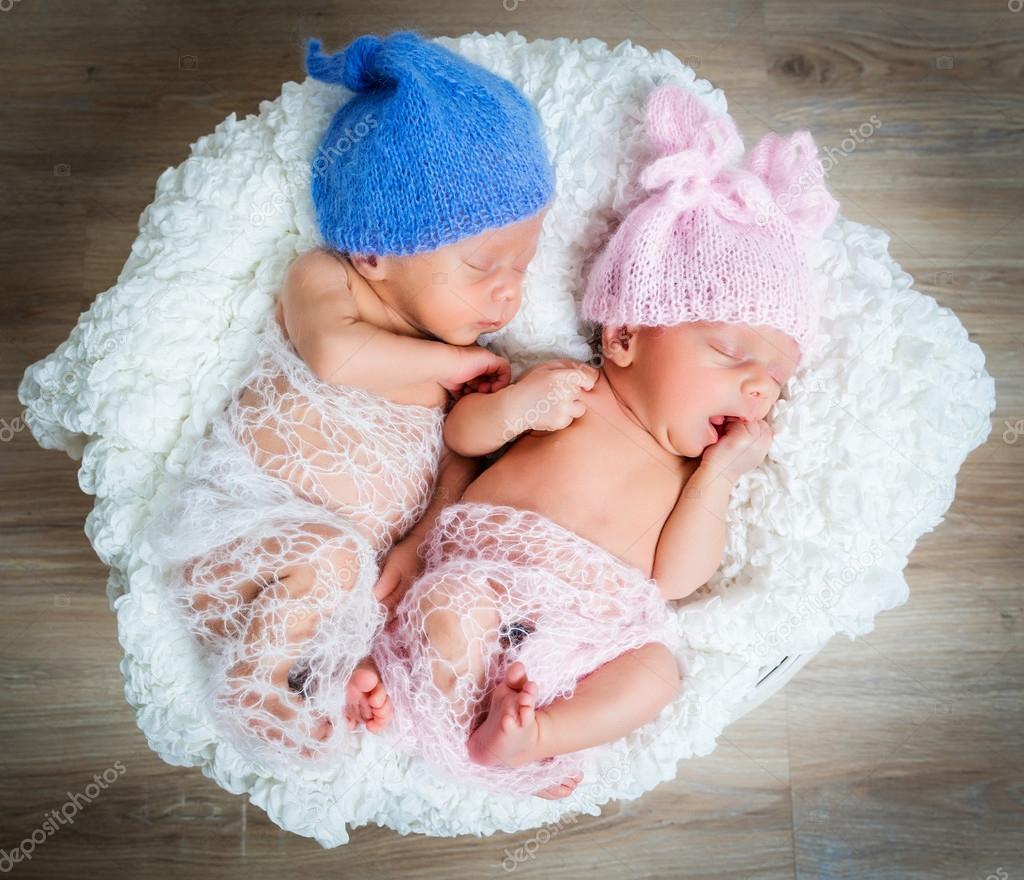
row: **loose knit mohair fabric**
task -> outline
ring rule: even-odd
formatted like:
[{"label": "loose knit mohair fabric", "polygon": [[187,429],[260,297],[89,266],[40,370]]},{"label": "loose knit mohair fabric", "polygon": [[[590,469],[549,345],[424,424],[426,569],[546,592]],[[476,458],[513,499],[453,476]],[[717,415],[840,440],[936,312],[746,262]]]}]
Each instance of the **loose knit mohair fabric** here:
[{"label": "loose knit mohair fabric", "polygon": [[[100,294],[57,350],[28,369],[18,391],[36,440],[81,460],[79,486],[97,498],[85,530],[98,556],[110,569],[108,590],[123,650],[124,693],[151,748],[170,764],[194,766],[229,791],[246,795],[280,826],[331,847],[347,842],[349,829],[372,823],[429,835],[484,834],[542,826],[578,810],[596,816],[607,801],[635,798],[675,775],[679,760],[707,754],[766,672],[786,655],[815,652],[838,632],[851,638],[871,631],[877,614],[908,599],[904,570],[917,539],[940,523],[953,499],[956,474],[967,454],[988,437],[995,390],[981,351],[952,312],[920,292],[889,254],[885,232],[838,217],[808,257],[822,305],[821,328],[806,367],[791,378],[769,418],[775,435],[765,463],[739,480],[726,513],[727,541],[720,570],[697,594],[671,606],[679,636],[680,694],[651,725],[594,752],[584,764],[584,781],[565,802],[526,798],[449,782],[373,735],[354,736],[331,772],[282,774],[261,770],[219,733],[208,708],[209,663],[173,609],[161,600],[169,588],[141,536],[157,491],[178,475],[257,357],[258,335],[290,260],[321,242],[308,186],[311,159],[338,105],[337,88],[311,79],[284,84],[281,95],[244,120],[231,116],[193,146],[190,158],[161,174],[129,257],[114,286]],[[647,96],[669,81],[693,91],[716,116],[727,111],[725,96],[673,56],[624,42],[613,48],[597,40],[528,40],[517,33],[440,38],[437,42],[517,84],[538,109],[556,170],[557,190],[526,278],[523,308],[510,324],[484,341],[512,359],[514,376],[543,358],[591,356],[575,309],[588,261],[645,193],[637,178],[653,157],[640,123]]]},{"label": "loose knit mohair fabric", "polygon": [[247,757],[284,774],[335,760],[350,734],[344,721],[345,687],[358,661],[367,655],[385,617],[372,592],[386,550],[420,520],[431,498],[443,446],[444,409],[397,403],[363,389],[324,382],[301,360],[270,311],[258,339],[256,360],[226,408],[194,451],[181,478],[169,481],[157,500],[143,540],[151,547],[150,560],[162,567],[183,624],[194,636],[211,671],[206,690],[220,731]]},{"label": "loose knit mohair fabric", "polygon": [[336,93],[342,105],[334,115],[312,163],[312,195],[322,238],[337,249],[347,252],[402,255],[431,250],[532,216],[548,203],[554,192],[553,174],[535,108],[511,82],[413,32],[398,32],[384,38],[365,34],[336,55],[322,55],[319,40],[308,41],[307,71],[323,82],[342,85],[356,94]]},{"label": "loose knit mohair fabric", "polygon": [[394,720],[382,737],[404,753],[425,756],[434,767],[458,780],[487,786],[498,793],[530,794],[560,782],[579,769],[585,753],[581,751],[517,767],[483,766],[470,760],[467,739],[489,708],[488,696],[513,662],[522,661],[537,690],[536,705],[540,709],[556,699],[572,697],[581,678],[618,656],[654,641],[676,649],[679,637],[656,582],[601,547],[534,511],[482,503],[460,502],[444,508],[420,548],[426,570],[409,588],[396,609],[395,623],[384,630],[374,643],[373,656],[393,705]]}]

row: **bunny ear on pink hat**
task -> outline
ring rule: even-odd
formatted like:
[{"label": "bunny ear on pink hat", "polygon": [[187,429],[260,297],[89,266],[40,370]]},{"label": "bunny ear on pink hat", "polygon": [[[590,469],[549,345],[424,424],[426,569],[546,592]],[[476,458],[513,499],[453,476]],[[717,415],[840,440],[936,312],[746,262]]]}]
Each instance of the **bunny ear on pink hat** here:
[{"label": "bunny ear on pink hat", "polygon": [[816,238],[833,222],[838,209],[838,203],[829,193],[823,183],[824,172],[813,137],[808,131],[800,130],[784,138],[772,133],[765,135],[746,157],[745,167],[762,180],[771,195],[773,205],[787,217],[799,233],[806,238]]}]

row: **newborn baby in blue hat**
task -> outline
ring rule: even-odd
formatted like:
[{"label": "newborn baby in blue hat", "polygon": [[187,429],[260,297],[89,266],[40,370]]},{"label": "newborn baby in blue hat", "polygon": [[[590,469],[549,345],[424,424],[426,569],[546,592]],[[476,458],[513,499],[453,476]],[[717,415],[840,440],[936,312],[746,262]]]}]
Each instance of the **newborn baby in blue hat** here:
[{"label": "newborn baby in blue hat", "polygon": [[[324,55],[317,40],[308,42],[309,75],[353,92],[336,113],[312,161],[311,192],[324,245],[294,259],[260,340],[260,357],[190,462],[185,485],[154,531],[165,562],[174,568],[173,594],[212,662],[211,695],[219,723],[241,750],[269,764],[336,755],[346,724],[386,725],[389,708],[374,665],[364,660],[388,610],[422,565],[417,553],[423,535],[447,500],[457,499],[479,465],[444,448],[443,427],[446,409],[468,391],[501,395],[510,385],[509,362],[476,344],[479,336],[507,325],[520,307],[523,276],[533,256],[555,184],[535,109],[514,85],[413,32],[399,32],[383,38],[367,34],[336,55]],[[527,410],[548,391],[552,370],[538,371],[514,401]]]}]

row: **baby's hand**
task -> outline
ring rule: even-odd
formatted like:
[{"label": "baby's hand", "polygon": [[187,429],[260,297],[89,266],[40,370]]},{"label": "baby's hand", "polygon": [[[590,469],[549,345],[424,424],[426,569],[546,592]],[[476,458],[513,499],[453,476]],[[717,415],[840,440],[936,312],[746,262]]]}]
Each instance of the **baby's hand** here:
[{"label": "baby's hand", "polygon": [[593,388],[599,374],[597,369],[588,364],[567,359],[556,359],[539,364],[524,372],[510,390],[516,399],[514,423],[521,433],[532,430],[539,431],[555,431],[563,429],[586,412],[586,406],[582,400],[582,392]]},{"label": "baby's hand", "polygon": [[724,433],[715,443],[704,450],[702,463],[711,465],[734,483],[744,473],[756,467],[763,462],[772,441],[773,433],[769,425],[762,419],[749,422],[737,419],[726,423]]},{"label": "baby's hand", "polygon": [[442,386],[457,400],[469,392],[493,393],[507,386],[511,379],[511,369],[508,360],[478,345],[452,346],[457,353],[454,370],[441,381]]},{"label": "baby's hand", "polygon": [[385,606],[388,621],[394,616],[395,610],[405,593],[422,571],[424,561],[417,555],[421,540],[417,535],[411,533],[391,547],[386,557],[373,590],[375,598]]}]

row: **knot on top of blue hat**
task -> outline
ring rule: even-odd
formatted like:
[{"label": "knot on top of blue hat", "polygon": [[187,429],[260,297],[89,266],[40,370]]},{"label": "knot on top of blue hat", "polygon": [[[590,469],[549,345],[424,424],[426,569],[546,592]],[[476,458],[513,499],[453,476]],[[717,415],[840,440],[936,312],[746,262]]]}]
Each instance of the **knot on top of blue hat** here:
[{"label": "knot on top of blue hat", "polygon": [[355,91],[336,111],[312,160],[311,193],[322,238],[332,247],[347,253],[404,255],[431,250],[533,216],[549,202],[554,192],[554,178],[536,109],[513,83],[414,31],[399,31],[384,37],[364,34],[334,56],[321,53],[319,40],[308,41],[307,69],[311,77]]},{"label": "knot on top of blue hat", "polygon": [[306,65],[308,73],[316,79],[329,83],[342,85],[356,93],[369,91],[386,83],[389,79],[377,65],[376,60],[384,41],[376,35],[368,34],[360,37],[345,49],[332,55],[321,53],[321,41],[312,38],[308,42]]}]

